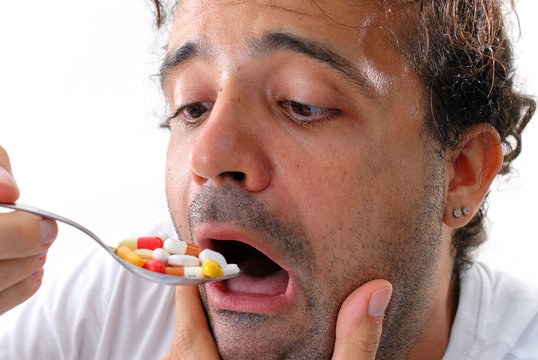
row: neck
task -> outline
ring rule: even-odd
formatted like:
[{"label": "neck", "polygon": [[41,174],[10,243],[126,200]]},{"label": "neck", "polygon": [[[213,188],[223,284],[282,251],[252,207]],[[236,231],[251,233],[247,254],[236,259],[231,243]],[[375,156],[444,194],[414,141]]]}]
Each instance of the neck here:
[{"label": "neck", "polygon": [[449,289],[445,294],[439,294],[438,299],[436,296],[435,302],[431,312],[430,317],[425,329],[425,334],[420,343],[411,354],[410,359],[441,359],[446,351],[449,341],[451,328],[456,314],[459,294],[458,287],[455,280],[450,282]]},{"label": "neck", "polygon": [[447,348],[450,336],[451,329],[455,318],[459,300],[459,278],[453,275],[453,262],[452,258],[449,254],[449,249],[445,249],[436,279],[436,285],[434,291],[433,301],[429,317],[424,330],[424,335],[417,345],[411,353],[408,359],[431,359],[433,360],[442,358]]}]

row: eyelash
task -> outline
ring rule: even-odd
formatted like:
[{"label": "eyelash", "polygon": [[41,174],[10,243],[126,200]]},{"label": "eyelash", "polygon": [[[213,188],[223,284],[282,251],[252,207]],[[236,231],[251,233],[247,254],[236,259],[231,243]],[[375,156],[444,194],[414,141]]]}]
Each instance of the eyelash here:
[{"label": "eyelash", "polygon": [[[321,107],[302,103],[291,100],[283,100],[278,103],[285,113],[295,121],[302,124],[313,125],[324,121],[331,120],[342,115],[342,111],[337,109]],[[301,112],[306,112],[309,114],[303,115],[298,113]]]},{"label": "eyelash", "polygon": [[[286,115],[296,122],[305,125],[313,125],[328,120],[334,119],[342,114],[341,110],[331,108],[327,108],[301,103],[291,100],[278,101],[278,104]],[[178,108],[175,113],[167,118],[163,126],[164,127],[169,127],[172,120],[176,118],[181,117],[185,125],[196,126],[205,114],[212,109],[213,104],[209,102],[195,102]],[[204,107],[203,113],[195,118],[189,115],[185,116],[181,116],[185,111],[191,110],[200,111],[200,106]]]},{"label": "eyelash", "polygon": [[[175,113],[167,118],[165,122],[165,127],[169,127],[172,120],[176,118],[181,117],[184,124],[192,126],[196,126],[199,122],[199,118],[203,116],[207,112],[211,110],[213,106],[213,104],[209,102],[193,102],[195,103],[188,104],[177,109]],[[204,112],[194,119],[190,116],[181,116],[186,110],[194,110],[194,106],[204,106],[205,108]]]}]

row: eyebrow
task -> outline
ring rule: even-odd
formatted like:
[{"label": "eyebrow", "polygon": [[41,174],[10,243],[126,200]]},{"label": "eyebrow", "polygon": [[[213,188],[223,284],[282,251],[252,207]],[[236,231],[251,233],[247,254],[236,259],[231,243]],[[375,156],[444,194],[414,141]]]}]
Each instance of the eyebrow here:
[{"label": "eyebrow", "polygon": [[198,42],[189,41],[181,46],[167,53],[162,62],[159,72],[161,80],[161,84],[163,84],[165,77],[176,67],[189,60],[194,58],[201,57],[201,49],[204,47]]},{"label": "eyebrow", "polygon": [[[254,38],[246,45],[249,51],[252,55],[261,55],[280,50],[287,50],[295,52],[326,65],[340,74],[354,85],[359,87],[364,92],[371,97],[375,97],[376,93],[375,88],[364,72],[359,69],[346,57],[337,53],[324,43],[300,37],[289,33],[279,32],[271,32],[265,34],[258,38]],[[206,57],[209,52],[209,45],[204,41],[188,41],[179,47],[169,52],[165,57],[160,68],[161,83],[163,83],[167,75],[176,67],[192,59]]]}]

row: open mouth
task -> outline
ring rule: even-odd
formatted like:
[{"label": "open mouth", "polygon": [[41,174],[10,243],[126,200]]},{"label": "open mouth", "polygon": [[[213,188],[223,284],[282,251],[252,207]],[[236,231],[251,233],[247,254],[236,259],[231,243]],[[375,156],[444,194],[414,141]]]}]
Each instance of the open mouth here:
[{"label": "open mouth", "polygon": [[[241,274],[231,279],[205,284],[208,297],[213,305],[223,310],[254,313],[273,313],[285,310],[294,304],[296,298],[295,279],[293,273],[286,269],[286,265],[281,263],[277,256],[262,248],[257,248],[248,244],[249,240],[240,232],[226,230],[219,232],[213,230],[213,236],[209,236],[199,242],[201,246],[210,248],[222,254],[229,263],[236,263],[241,270]],[[238,240],[227,240],[225,239],[240,239]],[[211,231],[204,233],[208,235]]]},{"label": "open mouth", "polygon": [[214,250],[224,255],[229,263],[236,263],[241,270],[241,275],[225,281],[226,290],[230,293],[240,295],[275,296],[286,293],[289,283],[289,273],[263,253],[248,244],[239,241],[231,240],[212,240],[211,244]]}]

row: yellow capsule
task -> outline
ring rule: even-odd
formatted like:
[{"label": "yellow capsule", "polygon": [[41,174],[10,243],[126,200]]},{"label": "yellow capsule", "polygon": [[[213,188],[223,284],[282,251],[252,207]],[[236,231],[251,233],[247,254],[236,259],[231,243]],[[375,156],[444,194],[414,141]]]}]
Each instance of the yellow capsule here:
[{"label": "yellow capsule", "polygon": [[140,267],[144,266],[144,259],[135,253],[134,252],[133,250],[126,246],[121,246],[116,250],[116,254],[121,258],[128,262]]},{"label": "yellow capsule", "polygon": [[210,259],[205,261],[204,261],[202,265],[202,271],[204,275],[210,278],[213,278],[222,277],[224,273],[222,267],[215,261]]}]

